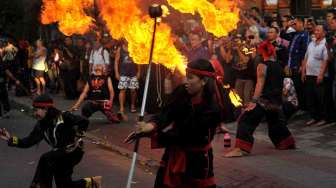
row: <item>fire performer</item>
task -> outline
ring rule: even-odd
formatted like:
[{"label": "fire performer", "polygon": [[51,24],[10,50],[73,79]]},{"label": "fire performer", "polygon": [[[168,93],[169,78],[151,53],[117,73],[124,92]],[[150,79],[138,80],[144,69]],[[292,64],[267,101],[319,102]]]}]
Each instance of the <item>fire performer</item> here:
[{"label": "fire performer", "polygon": [[256,84],[252,102],[250,102],[242,113],[238,121],[238,126],[236,138],[236,147],[225,155],[227,157],[239,157],[247,155],[251,152],[254,140],[253,135],[255,130],[265,116],[268,124],[270,139],[277,149],[283,150],[288,149],[295,149],[295,141],[286,125],[287,123],[281,109],[282,101],[282,97],[283,75],[281,65],[276,60],[276,54],[274,46],[267,40],[260,45],[259,50],[264,59],[257,67],[257,82]]},{"label": "fire performer", "polygon": [[176,88],[167,104],[158,115],[155,115],[149,122],[137,122],[137,131],[133,132],[126,138],[125,142],[130,143],[138,137],[147,136],[151,136],[152,142],[152,148],[165,148],[161,164],[156,177],[155,188],[174,188],[178,187],[207,188],[216,188],[213,169],[213,153],[211,145],[216,129],[221,121],[221,109],[216,100],[219,96],[215,73],[214,69],[209,61],[201,59],[188,64],[186,84]]},{"label": "fire performer", "polygon": [[55,179],[55,183],[58,188],[72,187],[73,188],[100,188],[101,180],[101,176],[86,178],[76,181],[72,181],[71,176],[72,175],[74,166],[80,162],[83,156],[83,143],[82,138],[88,126],[88,120],[78,116],[74,115],[69,112],[62,112],[54,107],[53,99],[46,95],[41,95],[34,99],[33,103],[34,111],[34,115],[38,120],[32,132],[26,137],[22,139],[11,135],[6,129],[0,129],[0,138],[8,142],[8,145],[12,147],[24,148],[28,148],[39,143],[43,138],[52,148],[52,150],[42,155],[39,161],[31,187],[32,188],[51,188],[53,178]]},{"label": "fire performer", "polygon": [[113,101],[114,97],[114,92],[112,82],[110,77],[105,75],[105,66],[101,64],[97,64],[94,68],[94,74],[90,76],[90,77],[83,90],[79,98],[75,104],[71,107],[70,111],[74,111],[78,110],[81,104],[87,96],[89,100],[82,109],[82,115],[88,119],[93,113],[99,111],[103,112],[107,119],[113,123],[119,123],[120,121],[116,114],[113,113],[112,108]]}]

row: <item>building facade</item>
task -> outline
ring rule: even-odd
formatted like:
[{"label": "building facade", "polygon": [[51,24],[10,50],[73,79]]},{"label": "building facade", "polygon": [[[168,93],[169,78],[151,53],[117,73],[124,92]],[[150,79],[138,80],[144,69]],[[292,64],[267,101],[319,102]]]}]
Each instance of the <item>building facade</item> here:
[{"label": "building facade", "polygon": [[330,9],[328,8],[336,7],[336,0],[252,0],[250,1],[245,1],[246,6],[255,6],[259,7],[262,12],[276,12],[278,11],[283,14],[299,15],[306,16],[321,16],[325,10]]}]

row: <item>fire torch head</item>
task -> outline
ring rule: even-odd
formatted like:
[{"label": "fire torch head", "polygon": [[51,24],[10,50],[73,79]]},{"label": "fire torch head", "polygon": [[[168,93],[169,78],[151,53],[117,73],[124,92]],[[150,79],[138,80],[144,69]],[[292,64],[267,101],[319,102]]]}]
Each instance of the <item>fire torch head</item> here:
[{"label": "fire torch head", "polygon": [[163,12],[162,7],[161,9],[161,5],[155,4],[154,4],[150,6],[149,9],[149,14],[151,18],[157,18],[162,16]]}]

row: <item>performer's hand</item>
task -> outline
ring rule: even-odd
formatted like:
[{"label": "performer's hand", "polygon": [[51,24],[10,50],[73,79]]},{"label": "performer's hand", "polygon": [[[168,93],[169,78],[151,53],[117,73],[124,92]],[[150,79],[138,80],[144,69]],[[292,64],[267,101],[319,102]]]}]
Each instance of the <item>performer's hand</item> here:
[{"label": "performer's hand", "polygon": [[133,143],[138,137],[138,135],[135,131],[133,132],[132,132],[128,135],[124,141],[124,143],[129,144]]},{"label": "performer's hand", "polygon": [[247,108],[246,106],[245,111],[249,111],[253,110],[256,106],[256,103],[250,102],[249,104],[248,102]]},{"label": "performer's hand", "polygon": [[74,111],[78,111],[79,109],[78,105],[76,105],[72,106],[69,110],[69,111],[74,112]]},{"label": "performer's hand", "polygon": [[141,122],[137,122],[136,127],[136,131],[132,132],[128,135],[124,141],[124,143],[130,144],[132,143],[138,138],[144,137],[148,135],[154,130],[155,126],[151,123]]},{"label": "performer's hand", "polygon": [[141,121],[139,122],[137,122],[136,125],[136,132],[139,133],[145,133],[143,134],[149,133],[153,131],[155,127],[152,123],[148,123]]},{"label": "performer's hand", "polygon": [[8,141],[11,137],[10,133],[4,128],[1,128],[0,131],[0,138],[6,141]]},{"label": "performer's hand", "polygon": [[15,83],[16,85],[20,85],[22,83],[18,80],[16,80]]}]

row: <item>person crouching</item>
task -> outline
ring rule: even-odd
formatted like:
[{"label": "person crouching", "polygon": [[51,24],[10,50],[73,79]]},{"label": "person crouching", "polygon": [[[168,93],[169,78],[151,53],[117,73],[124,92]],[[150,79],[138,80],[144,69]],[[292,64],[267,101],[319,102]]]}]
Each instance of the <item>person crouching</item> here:
[{"label": "person crouching", "polygon": [[87,97],[88,101],[86,103],[83,107],[81,112],[83,116],[89,118],[94,112],[101,111],[107,118],[107,119],[113,123],[119,123],[120,121],[117,116],[117,115],[112,112],[112,108],[114,93],[112,82],[110,77],[105,75],[104,72],[105,68],[104,65],[97,64],[94,68],[94,74],[90,76],[90,77],[85,86],[79,98],[70,110],[74,111],[78,110],[83,101]]}]

